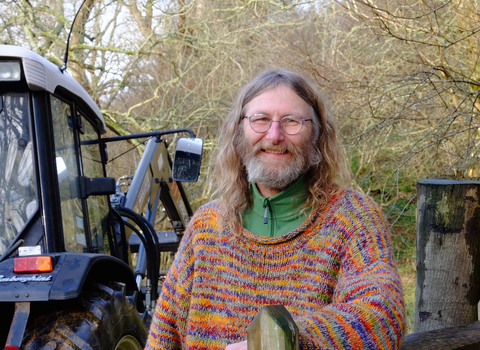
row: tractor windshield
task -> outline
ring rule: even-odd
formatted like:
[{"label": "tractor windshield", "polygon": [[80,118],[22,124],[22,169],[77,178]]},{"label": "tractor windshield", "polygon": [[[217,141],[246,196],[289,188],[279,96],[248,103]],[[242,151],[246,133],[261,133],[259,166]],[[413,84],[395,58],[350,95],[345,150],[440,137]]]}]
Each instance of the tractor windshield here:
[{"label": "tractor windshield", "polygon": [[4,253],[13,240],[37,209],[36,190],[34,175],[33,159],[34,155],[29,120],[29,114],[28,93],[6,93],[0,95],[0,255]]}]

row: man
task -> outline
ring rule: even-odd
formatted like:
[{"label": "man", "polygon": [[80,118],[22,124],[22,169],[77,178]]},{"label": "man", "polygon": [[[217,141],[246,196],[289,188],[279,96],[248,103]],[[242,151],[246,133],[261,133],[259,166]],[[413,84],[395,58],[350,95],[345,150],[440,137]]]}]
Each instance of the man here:
[{"label": "man", "polygon": [[247,349],[246,338],[247,327],[263,305],[284,304],[299,328],[301,349],[395,349],[401,345],[405,328],[405,312],[400,281],[395,266],[383,216],[370,198],[342,185],[346,172],[336,144],[336,128],[313,84],[298,74],[285,70],[275,70],[262,73],[245,86],[239,94],[221,129],[215,170],[218,199],[200,208],[193,217],[183,239],[176,258],[163,286],[152,323],[147,349]]}]

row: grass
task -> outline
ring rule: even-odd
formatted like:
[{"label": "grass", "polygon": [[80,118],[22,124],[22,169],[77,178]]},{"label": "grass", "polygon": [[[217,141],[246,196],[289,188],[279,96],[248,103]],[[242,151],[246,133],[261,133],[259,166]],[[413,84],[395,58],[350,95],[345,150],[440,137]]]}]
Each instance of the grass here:
[{"label": "grass", "polygon": [[414,329],[415,311],[415,296],[416,278],[415,263],[402,263],[398,265],[398,269],[401,279],[406,307],[407,322],[406,327],[406,334],[413,333]]},{"label": "grass", "polygon": [[383,211],[389,214],[389,221],[394,223],[391,229],[391,235],[395,258],[401,279],[406,307],[407,322],[406,333],[413,333],[415,316],[415,298],[416,276],[416,202],[405,199],[400,199],[393,204],[387,205]]},{"label": "grass", "polygon": [[404,186],[398,185],[398,193],[387,186],[381,189],[376,190],[370,194],[382,207],[383,212],[391,226],[390,230],[395,259],[401,279],[406,307],[407,323],[406,330],[408,334],[414,332],[415,308],[416,268],[416,213],[417,209],[416,200],[416,190],[415,186]]}]

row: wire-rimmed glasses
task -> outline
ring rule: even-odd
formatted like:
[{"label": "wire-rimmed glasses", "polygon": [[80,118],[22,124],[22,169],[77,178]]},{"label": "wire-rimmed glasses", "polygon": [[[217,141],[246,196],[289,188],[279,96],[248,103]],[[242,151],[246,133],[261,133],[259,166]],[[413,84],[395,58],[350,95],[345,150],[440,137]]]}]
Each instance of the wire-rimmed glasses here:
[{"label": "wire-rimmed glasses", "polygon": [[277,121],[272,120],[271,118],[264,114],[254,114],[250,116],[245,116],[242,118],[248,118],[250,126],[252,130],[258,133],[263,133],[269,130],[273,122],[279,122],[281,128],[285,133],[289,135],[293,135],[298,134],[301,130],[304,123],[308,121],[312,121],[312,119],[306,119],[293,115],[289,115],[282,118],[281,120]]}]

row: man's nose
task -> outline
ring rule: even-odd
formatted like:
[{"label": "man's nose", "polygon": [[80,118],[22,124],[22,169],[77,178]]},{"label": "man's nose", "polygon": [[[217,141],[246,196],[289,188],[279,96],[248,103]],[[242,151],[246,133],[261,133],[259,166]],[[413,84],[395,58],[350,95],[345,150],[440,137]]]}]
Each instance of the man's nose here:
[{"label": "man's nose", "polygon": [[275,144],[281,142],[285,139],[285,135],[282,129],[279,121],[272,121],[272,123],[268,131],[267,132],[266,138]]}]

